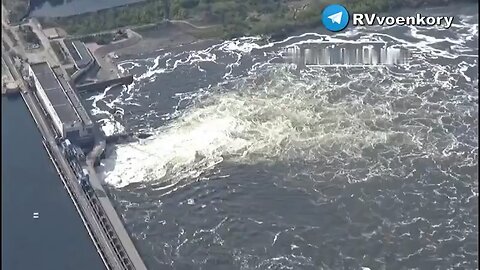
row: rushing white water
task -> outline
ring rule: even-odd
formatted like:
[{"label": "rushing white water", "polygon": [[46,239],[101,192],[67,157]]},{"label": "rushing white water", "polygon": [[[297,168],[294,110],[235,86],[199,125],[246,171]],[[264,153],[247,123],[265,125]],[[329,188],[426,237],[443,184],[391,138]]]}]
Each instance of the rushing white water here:
[{"label": "rushing white water", "polygon": [[[134,74],[134,83],[122,89],[110,89],[100,98],[92,100],[106,117],[122,123],[126,130],[152,133],[152,137],[133,143],[112,145],[112,154],[103,162],[101,169],[110,191],[129,230],[138,242],[148,267],[154,269],[386,269],[416,268],[423,269],[475,268],[477,262],[478,170],[478,56],[478,17],[456,15],[452,29],[436,29],[425,27],[358,27],[331,37],[310,33],[267,44],[257,37],[227,41],[216,44],[190,44],[185,47],[161,50],[150,58],[120,62],[123,72]],[[398,55],[387,52],[387,66],[373,65],[373,57],[356,66],[301,66],[302,61],[290,61],[285,52],[292,48],[308,48],[313,59],[323,52],[317,48],[329,42],[350,46],[361,41],[382,41],[408,50],[410,57],[405,65],[391,65]],[[113,108],[121,108],[120,117],[112,117]],[[297,60],[304,56],[300,50]]]},{"label": "rushing white water", "polygon": [[[398,119],[408,111],[401,109],[393,109],[396,97],[382,98],[373,103],[367,100],[369,95],[391,95],[393,91],[412,95],[414,88],[398,82],[388,83],[377,89],[373,79],[388,75],[387,69],[377,69],[367,73],[357,74],[357,80],[368,80],[370,89],[364,89],[359,96],[352,83],[334,85],[326,74],[316,70],[296,75],[288,66],[280,65],[264,77],[265,83],[258,83],[254,80],[242,80],[235,82],[234,89],[212,88],[193,106],[181,112],[179,116],[168,125],[156,131],[154,136],[141,142],[116,146],[115,169],[106,173],[106,181],[118,187],[145,181],[179,181],[187,178],[192,179],[212,168],[226,158],[231,161],[247,163],[274,160],[310,160],[329,159],[339,154],[344,154],[353,159],[362,160],[362,151],[380,144],[385,144],[393,148],[410,147],[427,156],[439,155],[443,147],[450,145],[454,147],[456,142],[454,138],[442,135],[437,138],[428,135],[428,129],[420,128],[417,123],[397,125]],[[412,96],[410,107],[418,106],[417,117],[427,113],[420,108],[428,102],[427,97],[416,101]],[[378,176],[375,171],[378,164],[374,161],[371,165],[370,177]],[[390,175],[392,170],[383,170],[380,174]],[[352,181],[366,181],[369,175],[362,179],[355,179]],[[436,147],[437,140],[442,140],[442,146]]]},{"label": "rushing white water", "polygon": [[[349,31],[330,38],[313,33],[292,37],[280,42],[258,45],[259,37],[227,41],[199,51],[183,52],[176,56],[168,53],[140,62],[152,63],[143,74],[135,75],[134,83],[126,88],[112,102],[107,102],[107,106],[135,101],[135,95],[140,95],[139,90],[146,84],[154,82],[156,77],[162,74],[169,74],[181,67],[198,67],[199,72],[205,72],[201,65],[205,63],[218,63],[225,55],[233,57],[235,62],[226,65],[224,78],[230,78],[230,82],[222,82],[203,91],[195,91],[180,95],[181,99],[192,101],[188,108],[163,115],[163,119],[175,119],[154,132],[154,136],[140,142],[118,145],[113,156],[104,162],[105,181],[117,187],[147,181],[180,181],[184,179],[193,179],[224,160],[246,163],[252,162],[296,159],[311,160],[326,158],[332,152],[345,154],[351,158],[362,160],[362,151],[378,144],[386,144],[396,149],[407,147],[417,149],[417,154],[441,156],[444,147],[454,148],[458,142],[448,134],[431,135],[417,123],[399,124],[397,120],[406,115],[419,118],[430,117],[433,112],[428,110],[432,97],[418,95],[414,88],[424,85],[431,88],[430,95],[453,86],[452,77],[463,76],[467,81],[471,79],[466,73],[474,64],[462,61],[455,70],[431,64],[425,59],[432,58],[456,59],[460,57],[472,57],[464,52],[472,34],[478,34],[478,28],[470,27],[465,32],[465,17],[452,27],[462,27],[457,39],[428,36],[424,29],[410,28],[409,40],[384,34],[364,34],[359,38],[356,30]],[[414,61],[401,69],[378,67],[368,72],[357,72],[345,69],[335,72],[318,69],[297,70],[290,64],[270,64],[282,54],[282,49],[321,43],[326,41],[350,43],[354,40],[381,40],[381,38],[409,49],[413,52]],[[255,52],[266,59],[252,65],[247,76],[232,76],[233,71],[240,68],[243,58]],[[139,66],[139,62],[128,61],[119,65],[124,73]],[[440,51],[435,46],[447,42],[456,50]],[[438,105],[445,108],[460,101],[442,100]],[[397,103],[403,96],[406,109],[399,109]],[[123,130],[122,126],[109,116],[111,125]],[[96,103],[106,96],[108,90],[94,98]],[[433,79],[426,78],[425,73],[434,71]],[[375,166],[372,162],[369,175],[374,176]],[[367,181],[367,176],[352,181]],[[439,140],[443,140],[442,146],[435,145]],[[390,170],[385,170],[381,174],[390,174]],[[156,115],[153,110],[146,115]],[[106,125],[103,130],[111,133]]]},{"label": "rushing white water", "polygon": [[387,130],[375,130],[367,125],[379,121],[391,121],[388,112],[357,101],[353,103],[346,101],[332,102],[328,100],[331,85],[320,79],[295,79],[286,68],[281,68],[272,75],[271,82],[264,85],[239,84],[236,91],[216,91],[200,105],[189,109],[168,126],[157,131],[153,137],[138,143],[119,145],[116,149],[116,159],[115,170],[107,174],[106,182],[120,186],[147,180],[159,180],[169,174],[169,178],[188,175],[195,176],[227,158],[242,162],[248,162],[260,159],[299,158],[308,160],[317,158],[321,151],[342,151],[359,156],[362,147],[375,144],[388,142],[391,135],[396,135]]}]

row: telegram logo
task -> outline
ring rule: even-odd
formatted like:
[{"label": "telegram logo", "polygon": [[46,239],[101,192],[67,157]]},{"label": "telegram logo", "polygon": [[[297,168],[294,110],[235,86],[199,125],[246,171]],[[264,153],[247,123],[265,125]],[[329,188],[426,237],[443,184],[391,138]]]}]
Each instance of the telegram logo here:
[{"label": "telegram logo", "polygon": [[325,27],[329,30],[333,32],[337,32],[342,30],[345,29],[348,24],[349,20],[349,14],[347,10],[344,6],[336,4],[332,5],[330,5],[325,8],[322,13],[322,22]]}]

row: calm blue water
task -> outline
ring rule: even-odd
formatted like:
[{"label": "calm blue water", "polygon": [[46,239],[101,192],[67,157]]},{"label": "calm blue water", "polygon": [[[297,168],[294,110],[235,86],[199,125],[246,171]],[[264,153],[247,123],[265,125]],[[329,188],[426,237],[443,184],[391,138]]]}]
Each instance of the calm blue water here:
[{"label": "calm blue water", "polygon": [[[48,270],[104,269],[102,262],[91,241],[83,224],[46,153],[42,144],[42,138],[22,99],[21,98],[11,99],[2,98],[2,226],[2,269],[17,270],[33,269]],[[39,212],[40,219],[33,219],[33,212]]]}]

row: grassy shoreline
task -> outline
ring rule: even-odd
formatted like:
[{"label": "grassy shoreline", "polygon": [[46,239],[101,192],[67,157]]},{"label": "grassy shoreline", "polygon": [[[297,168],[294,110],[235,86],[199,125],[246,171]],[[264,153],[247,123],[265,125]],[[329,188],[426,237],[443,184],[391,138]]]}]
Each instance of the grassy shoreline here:
[{"label": "grassy shoreline", "polygon": [[30,0],[2,0],[2,5],[8,10],[8,14],[7,16],[9,21],[12,22],[17,22],[21,20],[23,18],[28,15],[30,6]]},{"label": "grassy shoreline", "polygon": [[[448,0],[440,2],[431,0],[298,0],[175,0],[148,0],[134,5],[124,6],[88,13],[66,17],[54,18],[39,18],[43,25],[63,27],[70,35],[82,35],[128,27],[138,27],[144,25],[165,23],[165,19],[180,20],[186,20],[197,25],[216,24],[219,28],[212,32],[199,29],[192,29],[191,34],[199,38],[213,37],[228,38],[249,35],[262,35],[283,36],[300,28],[309,28],[319,26],[321,13],[324,7],[333,3],[343,4],[351,12],[371,13],[376,12],[386,12],[400,8],[427,5],[441,5],[455,2]],[[463,0],[472,2],[473,0]]]}]

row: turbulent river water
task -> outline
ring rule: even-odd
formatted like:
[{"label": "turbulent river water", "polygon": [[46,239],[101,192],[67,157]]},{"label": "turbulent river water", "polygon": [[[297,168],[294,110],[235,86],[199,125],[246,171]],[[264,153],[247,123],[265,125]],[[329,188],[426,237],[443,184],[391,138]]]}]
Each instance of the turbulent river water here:
[{"label": "turbulent river water", "polygon": [[[136,142],[116,145],[108,158],[102,162],[100,172],[110,186],[113,197],[148,266],[152,269],[390,269],[475,269],[477,265],[478,213],[478,117],[478,15],[472,7],[456,9],[454,25],[449,29],[405,26],[356,28],[328,37],[315,33],[292,36],[285,40],[267,44],[254,37],[215,43],[193,44],[121,61],[119,65],[124,73],[134,74],[134,83],[122,89],[106,89],[104,93],[86,98],[92,105],[92,113],[102,118],[106,133],[123,130],[149,132],[153,136]],[[380,39],[406,48],[410,54],[407,64],[358,67],[297,67],[285,58],[286,48],[302,44],[315,44],[327,38],[337,40]],[[452,9],[437,9],[432,11],[447,15]]]}]

